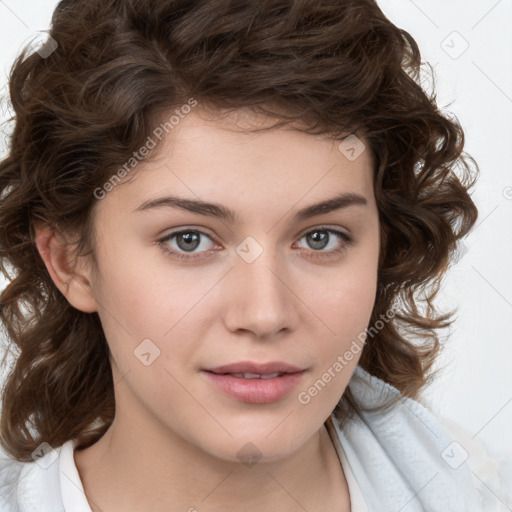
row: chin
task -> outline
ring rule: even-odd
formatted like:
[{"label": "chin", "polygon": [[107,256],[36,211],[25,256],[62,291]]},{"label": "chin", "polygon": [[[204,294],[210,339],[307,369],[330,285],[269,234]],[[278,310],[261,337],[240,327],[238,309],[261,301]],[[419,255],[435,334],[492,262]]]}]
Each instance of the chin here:
[{"label": "chin", "polygon": [[242,463],[250,467],[256,463],[275,462],[287,458],[299,449],[316,431],[315,428],[305,430],[305,426],[290,422],[287,429],[284,425],[286,421],[279,425],[285,415],[281,415],[278,421],[269,421],[253,424],[247,428],[241,429],[232,424],[226,427],[233,437],[226,435],[221,439],[217,436],[206,439],[201,447],[215,457],[230,462]]},{"label": "chin", "polygon": [[279,442],[270,442],[263,437],[261,440],[256,439],[243,441],[233,441],[227,446],[218,446],[220,445],[211,446],[211,455],[226,462],[233,463],[242,464],[248,467],[252,467],[256,464],[276,462],[285,459],[294,453],[300,446],[289,445],[285,446]]}]

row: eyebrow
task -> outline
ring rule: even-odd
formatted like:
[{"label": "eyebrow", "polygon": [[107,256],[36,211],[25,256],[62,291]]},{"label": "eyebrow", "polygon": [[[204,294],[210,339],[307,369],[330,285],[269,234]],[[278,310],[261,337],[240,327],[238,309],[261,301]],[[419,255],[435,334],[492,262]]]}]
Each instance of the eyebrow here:
[{"label": "eyebrow", "polygon": [[[167,207],[177,208],[203,215],[217,217],[232,223],[237,221],[237,217],[234,211],[222,205],[193,199],[188,199],[175,196],[168,196],[159,198],[147,200],[131,212],[133,213],[156,208]],[[294,216],[294,220],[299,221],[355,205],[361,205],[366,206],[368,203],[366,198],[361,195],[353,193],[343,193],[334,197],[315,204],[310,205],[298,211]]]}]

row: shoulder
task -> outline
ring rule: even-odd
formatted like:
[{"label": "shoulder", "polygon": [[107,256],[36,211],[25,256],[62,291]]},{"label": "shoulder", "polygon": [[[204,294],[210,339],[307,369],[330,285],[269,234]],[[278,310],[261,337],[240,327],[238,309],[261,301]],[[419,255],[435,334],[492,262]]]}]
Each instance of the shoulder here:
[{"label": "shoulder", "polygon": [[[478,471],[469,464],[476,461],[469,460],[469,445],[459,441],[426,404],[403,396],[398,390],[357,366],[349,384],[352,394],[363,410],[341,428],[335,420],[339,438],[359,484],[370,504],[379,509],[379,503],[392,510],[399,504],[409,510],[427,510],[431,511],[462,510],[473,512],[511,510],[503,504],[502,509],[495,495],[493,504],[486,506],[485,486],[478,485],[475,475]],[[480,458],[484,465],[492,462],[483,454]],[[391,404],[381,409],[380,404]],[[507,475],[503,474],[504,483]]]},{"label": "shoulder", "polygon": [[60,487],[59,456],[59,449],[43,453],[34,462],[24,462],[11,458],[0,446],[0,511],[5,512],[65,512],[60,499],[61,494]]}]

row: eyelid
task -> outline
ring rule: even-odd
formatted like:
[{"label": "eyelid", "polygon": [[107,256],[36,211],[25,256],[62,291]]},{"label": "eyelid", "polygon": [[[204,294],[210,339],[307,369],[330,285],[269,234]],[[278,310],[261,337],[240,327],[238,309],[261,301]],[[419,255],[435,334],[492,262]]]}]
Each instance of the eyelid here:
[{"label": "eyelid", "polygon": [[[173,229],[165,235],[159,237],[158,241],[166,240],[172,236],[179,234],[183,232],[192,231],[200,233],[208,237],[218,244],[220,243],[216,236],[209,232],[206,228],[190,225]],[[354,239],[351,233],[348,229],[335,225],[319,224],[321,225],[315,225],[302,229],[295,237],[295,239],[300,239],[311,231],[318,230],[322,230],[334,232],[340,232],[349,238]]]},{"label": "eyelid", "polygon": [[297,238],[301,238],[308,233],[315,230],[322,230],[334,232],[339,232],[344,234],[348,237],[353,238],[349,230],[338,225],[319,224],[321,225],[314,225],[304,229],[297,236]]},{"label": "eyelid", "polygon": [[215,244],[221,245],[216,236],[211,234],[203,228],[199,228],[186,226],[183,228],[178,228],[171,231],[167,234],[158,238],[157,242],[161,242],[166,241],[182,233],[193,232],[198,233],[212,240]]}]

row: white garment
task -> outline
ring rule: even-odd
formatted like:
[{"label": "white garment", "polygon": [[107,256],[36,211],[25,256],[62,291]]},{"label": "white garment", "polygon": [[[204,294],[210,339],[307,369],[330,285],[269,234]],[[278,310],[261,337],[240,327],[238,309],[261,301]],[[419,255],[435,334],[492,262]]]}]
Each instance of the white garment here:
[{"label": "white garment", "polygon": [[[512,462],[490,458],[481,445],[474,442],[459,429],[456,437],[451,435],[425,406],[416,401],[402,397],[401,401],[389,411],[365,412],[359,417],[355,417],[341,430],[334,414],[325,422],[341,462],[348,483],[352,512],[512,512]],[[91,512],[73,457],[76,440],[70,440],[62,446],[51,451],[36,461],[28,463],[20,462],[5,457],[0,460],[0,512]],[[349,385],[356,399],[364,405],[378,404],[389,397],[399,394],[396,389],[357,367]]]}]

